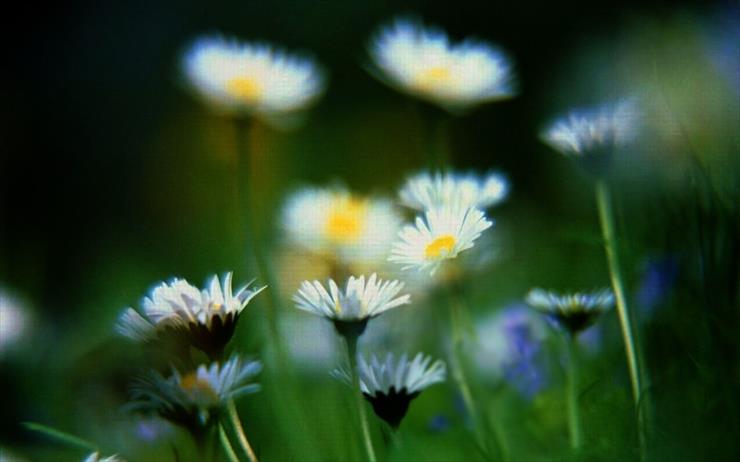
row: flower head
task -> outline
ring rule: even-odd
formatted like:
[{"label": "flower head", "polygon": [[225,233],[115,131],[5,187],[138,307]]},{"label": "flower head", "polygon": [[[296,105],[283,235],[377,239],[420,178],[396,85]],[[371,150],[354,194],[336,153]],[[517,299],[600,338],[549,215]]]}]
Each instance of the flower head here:
[{"label": "flower head", "polygon": [[452,43],[444,31],[431,27],[425,27],[417,22],[405,19],[400,19],[381,29],[370,42],[369,51],[379,77],[390,85],[402,91],[437,104],[449,110],[462,110],[484,103],[514,95],[510,61],[504,54],[487,43],[469,39],[459,43]]},{"label": "flower head", "polygon": [[637,108],[633,101],[626,100],[597,107],[573,111],[565,117],[556,121],[543,133],[542,138],[548,145],[566,155],[575,157],[587,162],[586,167],[599,172],[605,168],[610,162],[614,149],[631,141],[635,138],[637,129]]},{"label": "flower head", "polygon": [[498,173],[491,173],[482,178],[474,174],[466,174],[438,173],[433,175],[428,173],[420,173],[408,179],[405,185],[399,194],[402,204],[413,209],[421,211],[450,204],[460,207],[474,207],[480,209],[484,209],[497,204],[504,200],[508,194],[509,188],[508,182],[504,176]]},{"label": "flower head", "polygon": [[330,256],[347,265],[357,264],[362,265],[377,264],[384,261],[395,236],[401,220],[390,201],[359,196],[342,189],[325,189],[311,188],[297,192],[288,199],[282,213],[282,227],[292,243],[315,254]]},{"label": "flower head", "polygon": [[325,86],[324,74],[313,60],[302,56],[290,54],[265,43],[253,42],[240,42],[234,39],[225,39],[219,36],[207,36],[195,40],[184,55],[182,65],[184,74],[189,84],[197,94],[207,102],[221,110],[230,113],[236,112],[273,117],[293,113],[307,107],[319,97]]},{"label": "flower head", "polygon": [[417,268],[421,270],[429,270],[432,275],[445,260],[456,258],[460,252],[471,248],[482,232],[492,226],[492,222],[488,220],[483,212],[475,208],[456,207],[447,205],[430,209],[425,212],[424,217],[417,217],[414,225],[406,225],[399,233],[400,240],[394,244],[388,260],[405,265],[403,269]]},{"label": "flower head", "polygon": [[[381,362],[374,354],[368,364],[361,355],[358,359],[358,369],[362,394],[372,405],[376,415],[396,429],[407,413],[410,402],[420,394],[423,390],[436,383],[444,382],[446,375],[446,368],[444,362],[440,360],[432,362],[431,357],[419,353],[410,361],[405,353],[396,361],[391,352]],[[351,375],[345,370],[335,370],[333,375],[351,384]]]},{"label": "flower head", "polygon": [[145,297],[141,303],[143,315],[129,307],[120,317],[115,329],[123,335],[138,341],[144,341],[172,337],[186,341],[215,359],[221,355],[225,346],[232,337],[240,313],[252,299],[266,287],[250,290],[248,284],[234,292],[232,290],[232,273],[227,273],[221,282],[214,274],[206,289],[200,290],[183,279],[174,279],[168,283],[162,283],[154,289],[149,297]]},{"label": "flower head", "polygon": [[297,308],[332,320],[339,331],[343,333],[342,327],[356,326],[357,335],[361,334],[368,320],[381,314],[386,311],[399,306],[410,303],[410,295],[397,296],[404,286],[399,280],[383,281],[374,273],[366,280],[364,275],[357,278],[353,276],[349,277],[344,291],[340,290],[334,280],[328,279],[329,291],[318,281],[304,281],[293,298]]},{"label": "flower head", "polygon": [[611,308],[614,304],[614,297],[610,289],[603,289],[589,293],[577,293],[561,295],[551,291],[535,288],[530,291],[526,298],[527,303],[531,306],[544,313],[551,322],[557,327],[564,330],[574,336],[586,329],[596,322],[600,314]]},{"label": "flower head", "polygon": [[247,393],[253,393],[259,391],[259,384],[246,383],[262,369],[260,361],[247,361],[235,356],[222,364],[215,362],[209,366],[201,365],[197,370],[184,374],[174,371],[172,375],[166,378],[156,372],[140,379],[132,388],[132,401],[130,405],[131,410],[148,413],[154,413],[171,422],[182,426],[192,431],[196,431],[212,422],[214,416],[226,401]]}]

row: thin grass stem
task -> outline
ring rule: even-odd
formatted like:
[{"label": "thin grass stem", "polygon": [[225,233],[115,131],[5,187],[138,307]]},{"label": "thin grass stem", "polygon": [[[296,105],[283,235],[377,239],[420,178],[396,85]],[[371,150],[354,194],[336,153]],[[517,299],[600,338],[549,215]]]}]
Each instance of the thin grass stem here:
[{"label": "thin grass stem", "polygon": [[239,417],[235,404],[233,400],[229,400],[227,403],[227,413],[232,426],[237,437],[237,439],[241,448],[248,457],[251,462],[258,462],[258,459],[249,442]]},{"label": "thin grass stem", "polygon": [[219,438],[223,449],[226,456],[229,462],[240,462],[232,446],[224,429],[222,424],[219,424],[218,430],[219,434]]},{"label": "thin grass stem", "polygon": [[575,337],[570,336],[565,339],[567,368],[567,377],[566,396],[568,411],[568,426],[569,430],[570,446],[572,450],[577,451],[581,448],[582,438],[580,412],[578,397],[579,380],[578,371],[577,346]]},{"label": "thin grass stem", "polygon": [[362,437],[369,462],[376,462],[376,458],[370,433],[365,406],[361,392],[359,373],[359,369],[357,363],[357,337],[348,336],[344,337],[352,371],[353,386],[352,391],[358,411],[360,420]]}]

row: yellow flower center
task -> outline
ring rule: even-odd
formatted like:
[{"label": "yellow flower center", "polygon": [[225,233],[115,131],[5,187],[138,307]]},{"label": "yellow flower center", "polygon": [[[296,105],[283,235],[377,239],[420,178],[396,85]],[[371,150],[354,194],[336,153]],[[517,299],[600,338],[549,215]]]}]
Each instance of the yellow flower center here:
[{"label": "yellow flower center", "polygon": [[433,66],[422,71],[416,76],[415,83],[418,88],[424,90],[434,90],[448,83],[451,78],[451,73],[449,67],[445,66]]},{"label": "yellow flower center", "polygon": [[229,94],[233,97],[247,103],[256,103],[262,95],[263,91],[262,86],[254,78],[248,77],[234,77],[226,83],[226,88]]},{"label": "yellow flower center", "polygon": [[180,387],[192,398],[199,401],[209,401],[218,400],[218,396],[216,392],[208,381],[197,376],[196,372],[192,372],[182,377],[180,383]]},{"label": "yellow flower center", "polygon": [[330,212],[326,225],[326,231],[330,240],[342,243],[351,242],[357,239],[361,234],[364,223],[367,206],[365,201],[353,198],[339,200]]},{"label": "yellow flower center", "polygon": [[456,242],[455,238],[450,235],[443,235],[438,237],[428,244],[425,249],[425,258],[434,259],[447,256],[452,250]]}]

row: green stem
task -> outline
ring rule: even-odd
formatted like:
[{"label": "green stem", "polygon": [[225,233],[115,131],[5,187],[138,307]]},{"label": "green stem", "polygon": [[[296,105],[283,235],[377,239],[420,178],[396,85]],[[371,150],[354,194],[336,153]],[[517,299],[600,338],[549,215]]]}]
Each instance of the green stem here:
[{"label": "green stem", "polygon": [[345,336],[345,341],[347,348],[347,352],[352,370],[353,387],[352,391],[359,414],[362,434],[363,439],[369,462],[376,462],[376,458],[369,429],[365,406],[361,392],[359,373],[357,362],[357,337]]},{"label": "green stem", "polygon": [[236,407],[233,400],[229,400],[227,403],[227,411],[229,419],[236,435],[240,446],[251,462],[258,462],[257,457],[252,448],[248,440],[238,415]]},{"label": "green stem", "polygon": [[580,449],[582,439],[580,417],[578,398],[578,372],[577,349],[576,338],[569,335],[566,339],[567,375],[567,391],[568,423],[571,449],[575,451]]},{"label": "green stem", "polygon": [[[450,290],[450,298],[449,302],[450,318],[452,329],[452,336],[451,369],[452,375],[462,397],[466,411],[473,421],[474,431],[476,442],[479,447],[486,457],[490,458],[490,451],[488,447],[479,414],[476,407],[471,390],[464,371],[461,348],[463,341],[463,330],[461,320],[462,302],[452,294],[453,290]],[[499,452],[503,459],[504,453],[501,443],[499,446]],[[500,444],[499,434],[495,437]]]},{"label": "green stem", "polygon": [[644,414],[640,409],[647,404],[642,394],[643,386],[643,380],[639,357],[637,336],[633,320],[633,314],[629,309],[627,302],[617,247],[616,230],[610,192],[605,180],[600,178],[596,184],[596,198],[600,221],[607,257],[612,287],[615,295],[617,308],[624,342],[630,376],[633,399],[637,414],[638,429],[641,457],[645,458],[646,434]]},{"label": "green stem", "polygon": [[224,429],[222,424],[219,424],[218,430],[219,434],[219,438],[225,453],[229,462],[240,462],[232,446]]}]

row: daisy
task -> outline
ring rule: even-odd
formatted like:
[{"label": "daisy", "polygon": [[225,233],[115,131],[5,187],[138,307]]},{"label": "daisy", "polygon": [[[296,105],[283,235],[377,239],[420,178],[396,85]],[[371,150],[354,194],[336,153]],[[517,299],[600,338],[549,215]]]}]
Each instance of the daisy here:
[{"label": "daisy", "polygon": [[[372,406],[377,416],[385,421],[394,429],[398,428],[407,411],[411,401],[419,395],[423,390],[436,383],[444,382],[446,376],[446,367],[443,361],[439,360],[432,363],[432,358],[419,353],[410,362],[404,353],[397,362],[391,352],[381,362],[376,356],[372,356],[370,362],[366,362],[361,355],[358,360],[359,381],[362,394]],[[351,374],[343,370],[335,370],[333,375],[351,385]]]},{"label": "daisy", "polygon": [[449,204],[464,207],[474,207],[480,209],[484,209],[500,203],[507,197],[509,190],[509,183],[501,173],[490,173],[483,177],[472,174],[437,173],[433,175],[428,173],[420,173],[408,179],[405,185],[399,194],[402,204],[413,209],[421,211]]},{"label": "daisy", "polygon": [[582,160],[586,168],[599,174],[609,165],[614,149],[631,141],[635,138],[637,130],[637,109],[635,104],[631,99],[588,109],[575,110],[550,125],[542,135],[542,140],[556,150],[566,155]]},{"label": "daisy", "polygon": [[141,304],[143,315],[129,307],[120,317],[115,329],[123,335],[138,341],[161,340],[171,337],[184,341],[201,350],[214,360],[220,358],[226,345],[232,336],[241,312],[252,299],[267,286],[253,290],[249,289],[250,283],[232,293],[232,273],[227,273],[221,282],[214,274],[206,289],[201,290],[189,284],[186,280],[176,278],[168,283],[162,283],[153,289],[150,296],[144,298]]},{"label": "daisy", "polygon": [[235,356],[222,364],[215,362],[207,366],[202,364],[194,371],[182,374],[175,370],[167,379],[157,372],[153,372],[137,381],[132,388],[132,401],[129,407],[132,411],[157,414],[164,419],[197,433],[203,428],[211,424],[220,410],[228,401],[244,394],[258,392],[260,387],[256,383],[246,383],[261,371],[262,366],[259,361],[247,361]]},{"label": "daisy", "polygon": [[342,189],[333,189],[307,188],[295,193],[287,200],[282,213],[282,228],[291,243],[312,253],[338,259],[341,264],[352,266],[367,266],[376,265],[384,261],[397,232],[401,219],[390,201],[383,199],[369,198],[356,195]]},{"label": "daisy", "polygon": [[487,229],[492,226],[492,222],[487,219],[484,213],[475,208],[469,208],[449,206],[442,206],[427,210],[423,217],[417,217],[414,225],[406,225],[399,233],[400,241],[394,244],[389,261],[405,265],[402,269],[416,268],[420,270],[430,270],[430,274],[434,274],[441,264],[446,260],[456,258],[460,252],[473,247],[475,240]]},{"label": "daisy", "polygon": [[511,63],[503,53],[485,42],[468,39],[459,43],[452,43],[444,31],[433,27],[427,27],[417,22],[406,19],[399,19],[390,25],[383,27],[369,43],[369,54],[375,65],[373,71],[383,81],[399,90],[434,103],[452,111],[462,110],[487,102],[513,96]]},{"label": "daisy", "polygon": [[255,42],[242,42],[217,36],[206,36],[194,41],[183,56],[182,67],[185,78],[196,94],[211,105],[227,113],[244,113],[252,115],[277,116],[293,113],[307,107],[321,95],[325,86],[324,73],[312,59],[298,55],[294,55],[265,43]]},{"label": "daisy", "polygon": [[338,332],[342,335],[356,337],[362,334],[369,319],[376,317],[388,310],[410,303],[410,295],[397,296],[405,284],[397,280],[383,281],[374,273],[366,280],[364,275],[358,278],[350,276],[343,292],[332,278],[328,280],[328,290],[318,281],[304,281],[293,298],[297,308],[322,317],[332,320]]},{"label": "daisy", "polygon": [[546,315],[548,319],[557,327],[567,332],[572,336],[575,336],[595,323],[599,316],[614,305],[614,297],[610,289],[602,289],[588,293],[560,294],[535,287],[530,291],[526,298],[528,304]]}]

